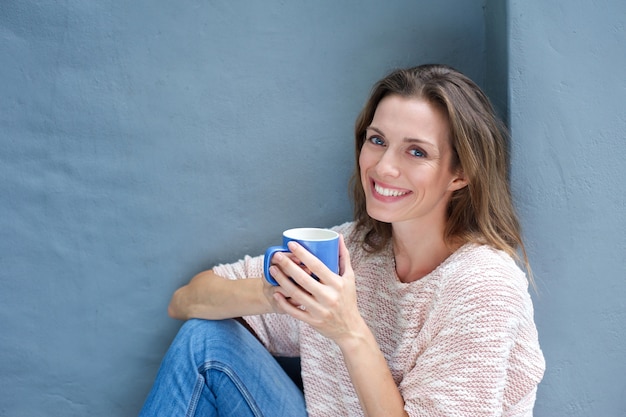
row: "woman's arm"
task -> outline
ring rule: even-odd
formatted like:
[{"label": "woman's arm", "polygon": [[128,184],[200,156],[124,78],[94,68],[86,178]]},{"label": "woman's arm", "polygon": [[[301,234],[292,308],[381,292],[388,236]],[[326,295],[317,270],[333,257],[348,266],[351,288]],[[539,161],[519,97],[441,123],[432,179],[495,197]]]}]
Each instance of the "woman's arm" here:
[{"label": "woman's arm", "polygon": [[168,314],[173,318],[184,320],[194,318],[211,319],[215,320],[267,313],[272,312],[273,308],[265,292],[268,291],[272,292],[272,288],[266,288],[265,279],[246,279],[230,280],[216,275],[211,269],[194,276],[189,283],[175,291],[168,307]]},{"label": "woman's arm", "polygon": [[288,257],[280,253],[274,255],[273,261],[276,265],[270,270],[280,285],[274,295],[278,310],[307,323],[337,344],[341,350],[354,387],[365,415],[369,417],[378,416],[407,416],[404,407],[404,400],[392,376],[387,363],[374,337],[357,309],[355,279],[348,252],[342,237],[340,241],[340,275],[335,275],[316,258],[299,245],[290,242],[290,251],[300,260],[319,278],[319,282],[313,279]]},{"label": "woman's arm", "polygon": [[375,416],[408,416],[404,408],[405,402],[392,376],[387,363],[373,335],[367,325],[363,322],[362,329],[337,342],[341,350],[354,387],[365,415],[370,417]]}]

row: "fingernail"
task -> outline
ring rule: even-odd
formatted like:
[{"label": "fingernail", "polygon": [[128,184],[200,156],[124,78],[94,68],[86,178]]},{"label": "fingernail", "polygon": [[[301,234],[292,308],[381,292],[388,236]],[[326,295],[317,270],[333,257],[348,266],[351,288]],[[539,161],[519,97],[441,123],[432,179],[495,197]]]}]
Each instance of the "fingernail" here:
[{"label": "fingernail", "polygon": [[278,261],[282,260],[283,259],[285,255],[281,252],[276,252],[274,256],[275,260]]},{"label": "fingernail", "polygon": [[298,243],[294,241],[290,241],[289,243],[288,241],[288,247],[291,249],[296,249],[300,246],[299,245]]}]

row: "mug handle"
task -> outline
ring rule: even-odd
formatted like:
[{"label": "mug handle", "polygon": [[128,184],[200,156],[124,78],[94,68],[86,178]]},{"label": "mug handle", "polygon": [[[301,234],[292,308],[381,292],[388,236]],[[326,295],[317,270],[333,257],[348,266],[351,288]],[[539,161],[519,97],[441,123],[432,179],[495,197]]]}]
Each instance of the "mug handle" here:
[{"label": "mug handle", "polygon": [[264,260],[264,270],[263,268],[265,278],[271,285],[275,286],[279,285],[275,279],[271,275],[269,271],[271,264],[271,259],[273,255],[277,252],[289,252],[288,248],[281,246],[272,246],[267,249],[265,253]]}]

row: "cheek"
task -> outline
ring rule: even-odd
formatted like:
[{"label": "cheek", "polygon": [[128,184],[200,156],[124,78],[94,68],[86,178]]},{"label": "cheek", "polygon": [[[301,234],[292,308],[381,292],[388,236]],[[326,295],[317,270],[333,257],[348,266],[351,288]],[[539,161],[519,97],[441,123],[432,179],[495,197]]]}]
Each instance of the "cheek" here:
[{"label": "cheek", "polygon": [[367,189],[369,188],[369,181],[368,170],[372,162],[368,158],[367,152],[361,152],[359,159],[359,165],[361,185],[364,193],[367,193]]},{"label": "cheek", "polygon": [[360,174],[361,178],[363,178],[365,174],[366,168],[367,170],[367,162],[366,153],[362,151],[361,151],[358,162],[359,166]]},{"label": "cheek", "polygon": [[362,177],[363,176],[367,170],[371,167],[374,162],[372,161],[375,159],[372,154],[372,152],[368,151],[367,146],[363,146],[363,147],[359,156],[359,164]]}]

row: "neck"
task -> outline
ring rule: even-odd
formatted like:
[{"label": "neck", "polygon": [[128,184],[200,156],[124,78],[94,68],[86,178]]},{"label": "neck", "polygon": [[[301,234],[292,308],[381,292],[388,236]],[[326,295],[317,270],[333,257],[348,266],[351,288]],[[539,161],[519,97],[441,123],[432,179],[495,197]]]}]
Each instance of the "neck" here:
[{"label": "neck", "polygon": [[426,227],[415,225],[411,226],[402,224],[404,225],[393,225],[392,239],[397,275],[402,282],[410,282],[418,280],[430,273],[452,254],[456,247],[452,247],[445,242],[443,238],[443,227]]}]

